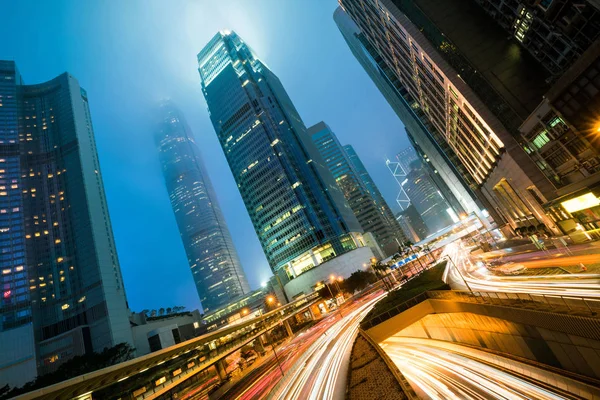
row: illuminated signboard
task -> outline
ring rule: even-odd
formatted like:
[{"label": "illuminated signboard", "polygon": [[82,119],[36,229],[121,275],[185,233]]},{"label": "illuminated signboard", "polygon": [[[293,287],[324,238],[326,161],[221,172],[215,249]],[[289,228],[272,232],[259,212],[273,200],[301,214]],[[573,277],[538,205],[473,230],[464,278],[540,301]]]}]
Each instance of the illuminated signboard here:
[{"label": "illuminated signboard", "polygon": [[567,212],[571,213],[586,209],[600,205],[600,200],[594,194],[590,192],[576,198],[562,202],[561,204]]}]

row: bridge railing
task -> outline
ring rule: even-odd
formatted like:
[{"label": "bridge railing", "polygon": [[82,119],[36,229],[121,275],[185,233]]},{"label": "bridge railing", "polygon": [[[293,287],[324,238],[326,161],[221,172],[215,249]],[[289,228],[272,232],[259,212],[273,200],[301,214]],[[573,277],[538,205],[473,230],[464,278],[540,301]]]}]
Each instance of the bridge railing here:
[{"label": "bridge railing", "polygon": [[427,294],[429,292],[425,292],[393,307],[389,308],[382,313],[378,314],[366,321],[361,322],[360,327],[363,330],[367,330],[399,314],[424,301],[429,298]]},{"label": "bridge railing", "polygon": [[564,312],[575,315],[594,316],[600,315],[600,299],[580,297],[538,294],[499,292],[473,291],[453,291],[430,291],[426,293],[429,299],[434,299],[465,302],[483,304],[498,305],[502,306],[524,308],[555,312]]}]

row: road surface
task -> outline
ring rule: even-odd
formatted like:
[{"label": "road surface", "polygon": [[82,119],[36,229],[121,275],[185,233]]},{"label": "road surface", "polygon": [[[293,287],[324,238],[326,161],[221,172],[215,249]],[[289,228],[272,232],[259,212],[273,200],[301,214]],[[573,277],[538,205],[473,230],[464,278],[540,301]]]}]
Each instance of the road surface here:
[{"label": "road surface", "polygon": [[496,356],[491,357],[468,347],[425,339],[405,338],[394,336],[381,343],[382,347],[420,396],[425,399],[443,400],[450,399],[458,400],[517,399],[553,400],[558,399],[579,399],[582,398],[545,382],[538,381],[516,371],[530,368],[545,374],[542,370],[505,358],[505,362],[515,365],[515,371],[493,365],[495,360],[502,359]]},{"label": "road surface", "polygon": [[251,400],[263,398],[278,399],[343,399],[345,395],[348,358],[360,321],[378,300],[385,295],[383,291],[378,291],[355,301],[351,304],[342,308],[343,317],[336,311],[276,350],[281,366],[285,374],[283,378],[276,357],[272,354],[257,367],[239,380],[233,387],[222,395],[221,399],[244,400]]},{"label": "road surface", "polygon": [[[447,275],[446,281],[455,289],[481,291],[492,291],[516,293],[524,293],[544,295],[556,295],[572,297],[581,297],[593,299],[600,299],[600,274],[571,274],[540,276],[493,276],[485,266],[477,264],[471,257],[468,249],[459,242],[455,242],[446,246],[444,254],[449,256],[452,261],[448,263],[446,271]],[[531,262],[536,267],[562,265],[588,259],[589,257],[600,258],[600,255],[580,255],[559,259],[560,263],[553,258],[523,262],[527,268]]]}]

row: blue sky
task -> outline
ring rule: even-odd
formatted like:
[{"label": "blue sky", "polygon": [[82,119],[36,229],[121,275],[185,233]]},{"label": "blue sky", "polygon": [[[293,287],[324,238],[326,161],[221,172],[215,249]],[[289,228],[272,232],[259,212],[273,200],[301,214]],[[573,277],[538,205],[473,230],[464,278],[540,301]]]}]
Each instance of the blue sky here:
[{"label": "blue sky", "polygon": [[153,108],[159,99],[169,96],[183,111],[196,137],[251,286],[255,288],[271,274],[209,119],[197,72],[196,55],[219,29],[235,30],[280,78],[307,126],[323,120],[331,126],[343,144],[353,145],[390,205],[395,208],[396,184],[385,165],[385,159],[408,145],[403,126],[349,50],[331,17],[338,3],[334,0],[247,0],[231,1],[142,0],[28,1],[0,0],[0,38],[0,59],[14,59],[26,83],[32,84],[48,80],[66,71],[75,76],[88,93],[106,193],[130,307],[134,310],[182,305],[198,309],[199,303],[161,174],[153,141]]}]

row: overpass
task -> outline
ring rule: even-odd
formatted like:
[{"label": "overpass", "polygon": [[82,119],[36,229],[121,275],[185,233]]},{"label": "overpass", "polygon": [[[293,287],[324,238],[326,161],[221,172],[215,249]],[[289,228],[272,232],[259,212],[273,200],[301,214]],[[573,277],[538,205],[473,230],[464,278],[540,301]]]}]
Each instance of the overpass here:
[{"label": "overpass", "polygon": [[73,378],[53,385],[18,396],[17,400],[42,399],[65,400],[69,399],[86,400],[108,398],[137,399],[153,399],[168,392],[186,380],[193,378],[213,365],[219,376],[224,378],[224,370],[221,362],[229,355],[249,343],[259,339],[278,326],[285,326],[287,333],[292,334],[289,324],[289,319],[307,311],[313,305],[319,302],[318,292],[298,299],[261,316],[232,326],[228,326],[218,330],[141,357]]},{"label": "overpass", "polygon": [[[534,386],[547,385],[587,398],[600,398],[600,301],[595,299],[513,293],[454,291],[430,291],[413,298],[361,323],[361,328],[395,360],[411,360],[407,357],[429,357],[433,360],[440,357],[475,360],[480,363],[527,378]],[[437,365],[433,364],[418,367],[428,368],[435,374]]]}]

